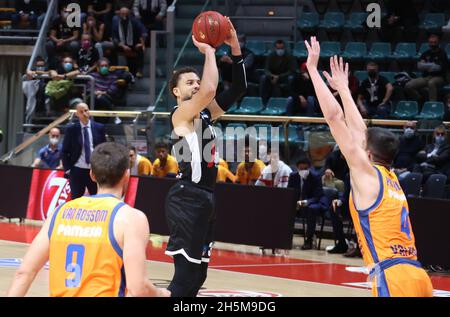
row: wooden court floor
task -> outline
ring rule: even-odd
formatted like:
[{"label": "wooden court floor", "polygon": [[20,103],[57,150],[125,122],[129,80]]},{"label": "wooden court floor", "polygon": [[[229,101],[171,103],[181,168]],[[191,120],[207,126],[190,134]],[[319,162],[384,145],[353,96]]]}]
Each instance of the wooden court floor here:
[{"label": "wooden court floor", "polygon": [[[261,255],[257,247],[220,243],[216,243],[213,253],[207,280],[199,296],[245,296],[249,297],[268,296],[313,297],[370,297],[371,293],[367,283],[367,276],[364,272],[363,263],[361,259],[346,258],[341,255],[332,255],[323,250],[312,250],[304,251],[297,249],[302,243],[302,238],[296,237],[294,241],[294,249],[289,251],[288,255],[284,256]],[[0,221],[0,296],[4,296],[11,282],[14,273],[27,249],[28,245],[40,229],[39,223],[29,221],[25,224],[11,223]],[[165,244],[167,237],[152,235],[147,251],[147,271],[150,280],[159,287],[167,287],[173,275],[173,265],[170,257],[164,255]],[[38,275],[27,296],[48,296],[48,265]],[[450,276],[440,275],[431,275],[436,296],[450,297]],[[323,240],[322,247],[328,246],[332,242]]]}]

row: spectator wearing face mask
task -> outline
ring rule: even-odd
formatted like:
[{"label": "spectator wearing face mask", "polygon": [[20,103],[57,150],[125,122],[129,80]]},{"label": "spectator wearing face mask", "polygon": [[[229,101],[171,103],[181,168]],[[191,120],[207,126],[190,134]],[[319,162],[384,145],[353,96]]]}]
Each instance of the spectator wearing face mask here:
[{"label": "spectator wearing face mask", "polygon": [[445,82],[446,72],[448,68],[448,59],[445,50],[439,47],[439,36],[432,34],[428,38],[429,50],[425,51],[420,57],[417,66],[418,70],[423,72],[422,77],[410,80],[405,86],[405,93],[408,99],[417,101],[421,103],[425,100],[421,93],[421,89],[428,88],[429,101],[438,101],[438,89],[443,86]]},{"label": "spectator wearing face mask", "polygon": [[302,250],[307,250],[312,249],[313,239],[315,231],[317,217],[326,206],[323,203],[323,198],[324,196],[321,177],[311,170],[311,162],[307,157],[303,157],[297,161],[297,166],[298,172],[291,173],[288,180],[288,188],[292,188],[298,190],[299,196],[298,195],[297,207],[301,216],[306,218],[306,232],[305,237],[306,237],[304,245],[302,246]]},{"label": "spectator wearing face mask", "polygon": [[393,92],[393,85],[384,77],[379,75],[378,65],[373,62],[369,62],[366,67],[368,74],[368,78],[361,82],[358,94],[357,105],[363,117],[368,117],[370,118],[376,116],[379,118],[386,118],[389,114],[391,107],[391,103],[390,99]]},{"label": "spectator wearing face mask", "polygon": [[[45,108],[45,92],[46,80],[42,78],[39,79],[38,76],[46,75],[50,74],[44,58],[40,56],[37,56],[35,62],[34,66],[29,70],[27,70],[27,79],[31,81],[32,80],[38,80],[38,86],[35,91],[35,95],[30,95],[26,94],[27,96],[27,116],[29,112],[28,103],[33,96],[35,97],[35,105],[34,110],[30,110],[32,112],[40,113],[44,113],[46,109]],[[31,105],[30,108],[34,108]]]},{"label": "spectator wearing face mask", "polygon": [[320,112],[320,107],[317,106],[317,100],[313,84],[310,77],[306,67],[306,63],[303,63],[300,67],[300,73],[294,75],[291,84],[291,92],[288,98],[287,103],[287,115],[292,116],[296,115],[300,115],[313,116]]},{"label": "spectator wearing face mask", "polygon": [[266,59],[265,74],[260,79],[260,95],[262,98],[264,103],[267,103],[268,99],[273,95],[275,91],[278,91],[278,95],[280,95],[281,85],[283,84],[287,85],[289,81],[289,76],[292,76],[296,68],[296,63],[295,59],[287,49],[284,40],[276,40],[274,49]]},{"label": "spectator wearing face mask", "polygon": [[255,184],[257,186],[275,187],[282,188],[287,188],[288,184],[289,176],[292,172],[291,168],[280,159],[278,151],[274,151],[269,149],[268,154],[270,162],[263,170],[260,177]]},{"label": "spectator wearing face mask", "polygon": [[91,75],[95,80],[95,105],[96,109],[103,110],[111,110],[113,106],[113,100],[116,93],[118,89],[117,85],[117,81],[118,77],[114,72],[109,71],[110,66],[108,58],[103,58],[99,60],[96,72],[91,73]]},{"label": "spectator wearing face mask", "polygon": [[416,123],[412,121],[408,121],[404,126],[404,131],[403,135],[400,139],[398,153],[394,160],[394,164],[393,165],[396,173],[400,179],[404,178],[409,172],[413,170],[414,166],[417,162],[416,159],[417,155],[424,147],[424,143],[419,137],[416,133]]},{"label": "spectator wearing face mask", "polygon": [[92,39],[90,34],[86,33],[81,36],[81,48],[78,53],[78,59],[77,57],[79,70],[82,74],[87,74],[91,72],[96,68],[99,58],[99,54],[97,50],[93,45]]},{"label": "spectator wearing face mask", "polygon": [[32,167],[48,168],[53,169],[62,169],[62,160],[61,162],[62,154],[62,145],[60,142],[60,130],[57,128],[52,128],[49,133],[49,144],[45,146],[39,150],[37,158],[33,161]]},{"label": "spectator wearing face mask", "polygon": [[450,146],[447,142],[447,132],[445,126],[441,125],[441,126],[436,127],[433,134],[434,140],[433,144],[427,145],[424,150],[418,153],[418,160],[422,162],[414,167],[414,171],[423,173],[423,182],[426,182],[429,176],[433,174],[445,174],[449,177],[450,167]]}]

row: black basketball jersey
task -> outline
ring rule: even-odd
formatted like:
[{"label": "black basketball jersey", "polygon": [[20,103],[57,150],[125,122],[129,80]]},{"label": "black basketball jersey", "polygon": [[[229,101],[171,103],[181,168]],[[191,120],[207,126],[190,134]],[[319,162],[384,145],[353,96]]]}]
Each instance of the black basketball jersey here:
[{"label": "black basketball jersey", "polygon": [[177,159],[179,166],[179,173],[178,177],[184,180],[190,181],[202,187],[212,189],[216,183],[217,169],[219,161],[219,156],[215,144],[215,139],[216,135],[213,127],[211,124],[211,114],[209,110],[205,108],[200,114],[200,118],[194,120],[194,131],[182,137],[176,135],[172,121],[173,113],[178,109],[177,105],[172,111],[170,117],[170,121],[172,129],[172,138],[179,138],[177,142],[173,144],[172,155]]}]

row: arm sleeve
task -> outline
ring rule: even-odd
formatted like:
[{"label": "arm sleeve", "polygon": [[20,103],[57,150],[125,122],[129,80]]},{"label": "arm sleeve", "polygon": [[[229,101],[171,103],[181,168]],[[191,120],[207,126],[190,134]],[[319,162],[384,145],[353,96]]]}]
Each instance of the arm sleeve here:
[{"label": "arm sleeve", "polygon": [[246,91],[247,87],[247,83],[245,70],[244,63],[242,56],[231,56],[233,61],[232,68],[232,81],[231,88],[224,91],[215,98],[218,105],[222,110],[227,111],[239,98],[243,96]]}]

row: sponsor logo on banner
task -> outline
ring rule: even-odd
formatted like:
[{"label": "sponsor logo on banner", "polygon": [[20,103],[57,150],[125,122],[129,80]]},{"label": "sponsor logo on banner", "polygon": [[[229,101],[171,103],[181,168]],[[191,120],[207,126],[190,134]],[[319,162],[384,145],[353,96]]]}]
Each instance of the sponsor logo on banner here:
[{"label": "sponsor logo on banner", "polygon": [[34,169],[33,172],[31,184],[29,200],[26,219],[45,220],[47,216],[60,206],[71,199],[69,181],[64,177],[64,172],[60,170],[46,170]]},{"label": "sponsor logo on banner", "polygon": [[282,297],[282,295],[277,293],[267,292],[252,291],[240,290],[208,290],[204,289],[206,290],[201,290],[199,291],[197,296],[200,297]]}]

